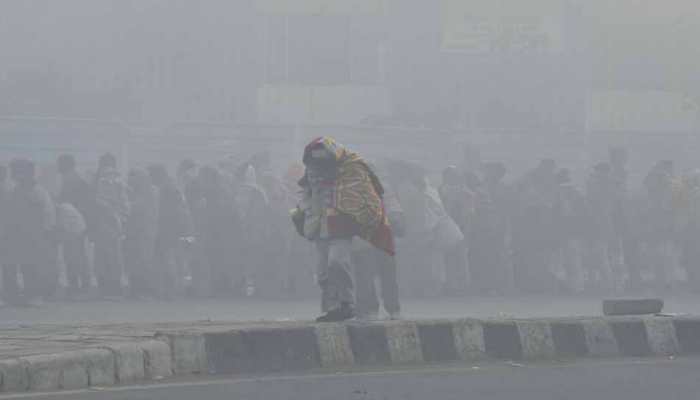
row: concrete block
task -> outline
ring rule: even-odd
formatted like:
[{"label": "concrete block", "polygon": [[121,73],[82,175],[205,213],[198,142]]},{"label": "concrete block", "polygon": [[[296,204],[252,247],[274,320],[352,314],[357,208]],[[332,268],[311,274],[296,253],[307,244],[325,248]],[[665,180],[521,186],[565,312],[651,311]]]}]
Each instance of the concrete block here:
[{"label": "concrete block", "polygon": [[256,367],[252,365],[250,360],[254,357],[253,353],[252,344],[248,342],[243,332],[239,331],[233,331],[229,332],[224,332],[206,333],[205,338],[206,358],[208,362],[207,370],[209,374],[228,374],[236,372],[252,372]]},{"label": "concrete block", "polygon": [[110,386],[115,384],[117,380],[116,371],[115,357],[112,351],[105,349],[88,349],[83,351],[82,351],[85,355],[87,366],[89,382],[89,386],[93,387],[106,386]]},{"label": "concrete block", "polygon": [[82,352],[71,352],[58,354],[28,356],[21,359],[27,363],[27,370],[29,381],[29,391],[45,391],[65,389],[72,389],[87,388],[89,384],[87,368],[87,360]]},{"label": "concrete block", "polygon": [[145,342],[139,344],[144,353],[145,373],[147,379],[160,379],[169,377],[173,375],[172,354],[169,344],[163,341],[157,340],[154,340]]},{"label": "concrete block", "polygon": [[652,354],[648,339],[646,327],[644,321],[640,320],[614,320],[609,322],[619,349],[622,356],[629,357],[644,357]]},{"label": "concrete block", "polygon": [[0,374],[2,377],[2,383],[1,390],[4,392],[19,392],[28,390],[29,386],[29,379],[26,362],[16,359],[9,360],[4,360],[0,361]]},{"label": "concrete block", "polygon": [[663,310],[664,304],[663,300],[659,299],[622,299],[618,300],[603,300],[603,311],[604,315],[609,316],[640,315],[657,314]]},{"label": "concrete block", "polygon": [[680,318],[674,320],[673,324],[675,329],[681,352],[686,355],[700,354],[700,319]]},{"label": "concrete block", "polygon": [[224,373],[253,373],[268,372],[301,371],[320,367],[321,365],[317,340],[314,327],[292,327],[290,328],[255,329],[211,334],[206,334],[206,349],[210,372],[219,374]]},{"label": "concrete block", "polygon": [[70,390],[81,389],[89,387],[90,383],[89,379],[89,375],[84,365],[75,365],[71,368],[64,369],[62,373],[60,387],[65,390]]},{"label": "concrete block", "polygon": [[452,323],[450,322],[420,322],[418,325],[418,330],[424,362],[439,362],[456,361],[458,358],[455,342]]},{"label": "concrete block", "polygon": [[60,389],[61,377],[60,363],[57,359],[55,355],[39,355],[21,358],[27,363],[27,371],[29,379],[28,389],[31,391],[48,391]]},{"label": "concrete block", "polygon": [[322,367],[329,368],[351,366],[354,364],[354,359],[347,330],[345,324],[320,324],[315,327],[319,350],[319,354]]},{"label": "concrete block", "polygon": [[416,364],[424,361],[418,330],[416,324],[411,322],[390,322],[385,325],[385,329],[390,357],[392,365],[411,364]]},{"label": "concrete block", "polygon": [[519,332],[515,322],[508,322],[490,321],[483,324],[485,350],[488,356],[498,359],[513,360],[519,360],[523,358],[523,349]]},{"label": "concrete block", "polygon": [[116,375],[118,383],[131,383],[145,380],[146,376],[144,352],[139,343],[118,343],[106,346],[106,348],[112,351],[115,357]]},{"label": "concrete block", "polygon": [[523,351],[523,357],[527,359],[550,359],[555,357],[556,352],[549,323],[545,321],[516,321]]},{"label": "concrete block", "polygon": [[389,365],[391,360],[385,326],[378,324],[352,324],[347,326],[351,347],[356,365]]},{"label": "concrete block", "polygon": [[550,328],[552,333],[552,337],[557,356],[570,357],[586,357],[589,353],[584,326],[581,322],[557,322],[555,321],[550,323]]},{"label": "concrete block", "polygon": [[621,354],[611,327],[606,320],[600,319],[595,319],[593,320],[586,320],[580,321],[584,328],[588,352],[589,355],[597,357],[611,357]]},{"label": "concrete block", "polygon": [[155,339],[166,339],[170,345],[174,371],[175,375],[208,374],[208,365],[205,336],[201,334],[175,333],[164,335],[157,335]]},{"label": "concrete block", "polygon": [[653,318],[645,319],[644,323],[645,323],[648,342],[652,355],[665,356],[675,355],[680,353],[680,347],[676,335],[676,331],[672,319],[668,318],[661,317],[657,318]]},{"label": "concrete block", "polygon": [[474,320],[458,320],[453,323],[453,333],[455,341],[455,346],[459,359],[465,361],[474,361],[486,358],[486,352],[484,340],[484,330],[481,322]]}]

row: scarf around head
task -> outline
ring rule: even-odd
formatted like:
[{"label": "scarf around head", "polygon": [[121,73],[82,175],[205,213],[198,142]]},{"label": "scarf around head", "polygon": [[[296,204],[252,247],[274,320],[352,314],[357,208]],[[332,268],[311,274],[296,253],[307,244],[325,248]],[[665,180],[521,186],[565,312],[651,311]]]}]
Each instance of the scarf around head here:
[{"label": "scarf around head", "polygon": [[[304,150],[304,163],[308,165],[313,156],[311,151],[320,149],[325,150],[333,157],[337,170],[335,182],[336,187],[335,193],[334,208],[339,212],[349,216],[358,224],[360,237],[391,255],[395,255],[395,249],[392,231],[384,208],[383,199],[384,190],[378,178],[365,161],[360,155],[349,150],[329,137],[321,137],[312,141]],[[306,185],[305,180],[301,180],[302,187]]]}]

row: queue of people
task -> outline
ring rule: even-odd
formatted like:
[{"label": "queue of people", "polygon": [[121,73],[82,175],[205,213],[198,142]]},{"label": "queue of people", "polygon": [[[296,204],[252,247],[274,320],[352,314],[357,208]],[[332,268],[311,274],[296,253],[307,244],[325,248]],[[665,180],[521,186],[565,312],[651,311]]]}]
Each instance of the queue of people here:
[{"label": "queue of people", "polygon": [[[568,169],[558,167],[554,159],[541,160],[535,168],[508,181],[504,163],[484,163],[473,169],[450,167],[444,169],[438,191],[442,207],[463,233],[463,240],[442,249],[419,237],[437,238],[447,225],[425,224],[424,234],[416,229],[412,246],[424,246],[415,253],[432,254],[432,279],[430,283],[403,275],[405,284],[419,294],[478,294],[482,295],[531,294],[618,294],[635,291],[661,293],[679,290],[700,290],[700,267],[698,209],[700,205],[700,171],[691,171],[681,176],[677,175],[672,161],[658,161],[650,170],[638,188],[630,188],[627,167],[627,154],[623,148],[612,148],[608,159],[594,164],[582,186],[574,185]],[[424,204],[436,203],[438,198],[424,180],[415,185],[405,180],[397,184],[412,186],[412,190],[423,195]],[[417,258],[407,254],[405,262],[399,261],[401,271],[413,271],[409,264]]]},{"label": "queue of people", "polygon": [[390,318],[400,318],[400,297],[533,294],[610,294],[638,290],[662,291],[700,288],[700,171],[678,176],[671,161],[655,163],[639,188],[630,188],[624,149],[612,149],[609,158],[593,166],[584,185],[575,185],[568,170],[547,159],[520,176],[511,177],[504,163],[492,162],[466,166],[447,166],[438,179],[428,167],[398,160],[366,160],[329,138],[320,138],[306,148],[302,162],[290,165],[282,174],[273,170],[269,158],[259,154],[244,162],[202,165],[184,159],[171,174],[166,166],[156,164],[122,173],[113,154],[102,155],[92,173],[78,169],[75,157],[65,154],[57,158],[58,185],[47,184],[32,161],[19,158],[0,168],[0,259],[2,270],[2,300],[9,305],[35,305],[50,299],[171,299],[185,297],[231,297],[277,299],[315,296],[317,283],[322,295],[323,320],[341,320],[356,316],[372,319],[380,317],[382,306]]},{"label": "queue of people", "polygon": [[[59,176],[56,193],[51,193],[40,183],[38,167],[31,160],[17,159],[0,168],[0,262],[2,266],[2,299],[8,305],[36,305],[47,299],[169,299],[188,296],[223,296],[266,297],[298,296],[314,279],[310,251],[292,235],[293,229],[287,224],[288,210],[294,205],[300,168],[291,168],[286,179],[295,185],[275,177],[267,170],[264,162],[253,161],[236,165],[200,166],[190,160],[182,161],[173,175],[164,165],[151,165],[146,168],[134,168],[123,176],[113,155],[105,154],[100,158],[94,173],[90,174],[77,170],[75,157],[65,154],[58,157],[55,168]],[[307,265],[308,268],[293,268],[286,265]]]}]

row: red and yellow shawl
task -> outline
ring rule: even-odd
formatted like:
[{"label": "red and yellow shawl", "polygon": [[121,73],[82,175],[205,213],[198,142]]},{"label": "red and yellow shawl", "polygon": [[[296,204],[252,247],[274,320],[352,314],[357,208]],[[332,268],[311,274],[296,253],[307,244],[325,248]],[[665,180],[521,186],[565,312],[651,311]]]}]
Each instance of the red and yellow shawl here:
[{"label": "red and yellow shawl", "polygon": [[322,148],[334,155],[337,166],[335,200],[335,208],[337,212],[351,217],[359,229],[359,236],[376,247],[392,255],[396,254],[393,236],[385,210],[382,197],[384,190],[378,178],[359,154],[350,151],[330,137],[321,137],[312,141],[305,149],[305,158],[313,149]]}]

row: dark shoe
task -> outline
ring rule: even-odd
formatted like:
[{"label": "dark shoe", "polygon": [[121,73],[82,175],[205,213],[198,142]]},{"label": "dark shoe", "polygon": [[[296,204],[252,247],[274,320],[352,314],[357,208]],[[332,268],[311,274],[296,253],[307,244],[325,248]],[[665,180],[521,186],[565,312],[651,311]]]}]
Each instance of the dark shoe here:
[{"label": "dark shoe", "polygon": [[320,317],[316,319],[316,322],[324,323],[325,322],[340,322],[345,321],[351,319],[355,317],[355,313],[353,307],[347,303],[343,303],[340,307],[332,310],[328,312]]}]

